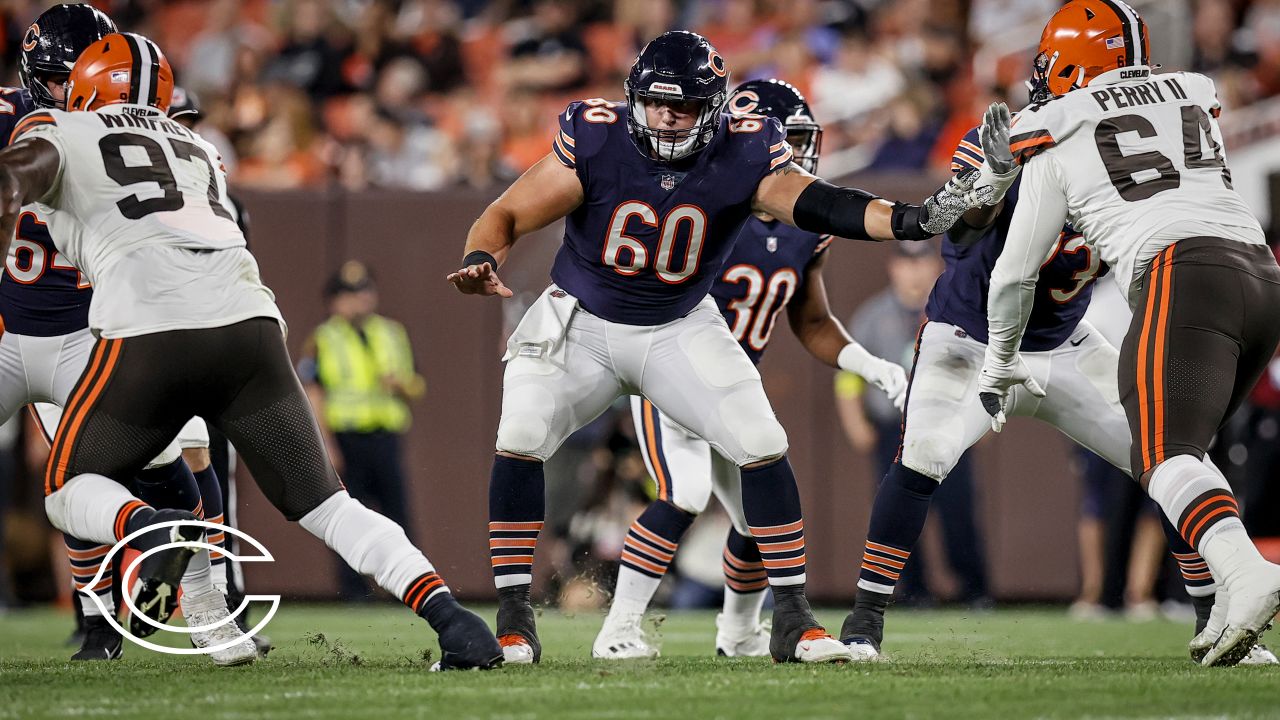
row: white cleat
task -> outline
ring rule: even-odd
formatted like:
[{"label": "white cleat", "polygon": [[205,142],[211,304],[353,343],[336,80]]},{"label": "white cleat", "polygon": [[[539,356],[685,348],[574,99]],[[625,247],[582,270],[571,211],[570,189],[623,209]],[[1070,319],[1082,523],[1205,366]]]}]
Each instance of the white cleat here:
[{"label": "white cleat", "polygon": [[642,617],[637,616],[618,620],[607,618],[593,645],[592,657],[597,659],[620,660],[653,659],[660,655],[660,651],[648,642],[640,625]]},{"label": "white cleat", "polygon": [[1213,606],[1206,627],[1189,642],[1189,649],[1192,659],[1197,663],[1201,662],[1221,636],[1226,626],[1226,620],[1230,599],[1224,588],[1220,585],[1216,592]]},{"label": "white cleat", "polygon": [[498,638],[503,652],[504,664],[513,665],[531,665],[535,663],[535,652],[532,646],[523,638],[517,635],[509,635]]},{"label": "white cleat", "polygon": [[190,633],[191,641],[198,648],[209,648],[228,645],[217,650],[207,653],[215,665],[223,667],[240,665],[250,663],[258,658],[258,650],[253,641],[241,632],[230,616],[224,595],[215,591],[193,597],[184,593],[180,600],[183,615],[189,627],[217,626],[207,630]]},{"label": "white cleat", "polygon": [[1250,651],[1239,663],[1239,665],[1280,665],[1280,659],[1266,646],[1259,643],[1255,645]]},{"label": "white cleat", "polygon": [[885,660],[884,656],[870,639],[860,637],[852,639],[845,644],[852,657],[852,661],[860,663],[873,662],[880,662]]},{"label": "white cleat", "polygon": [[771,623],[758,620],[753,624],[744,627],[726,623],[724,613],[719,613],[716,618],[717,633],[715,643],[717,656],[734,657],[769,657],[769,644],[771,633]]},{"label": "white cleat", "polygon": [[1229,666],[1237,664],[1246,657],[1280,610],[1280,566],[1265,562],[1249,573],[1241,573],[1231,584],[1229,592],[1230,600],[1226,613],[1226,627],[1217,641],[1204,657],[1200,664],[1207,666]]},{"label": "white cleat", "polygon": [[850,651],[847,647],[820,628],[815,628],[804,633],[796,646],[794,656],[797,661],[803,663],[843,663],[852,661],[852,656]]}]

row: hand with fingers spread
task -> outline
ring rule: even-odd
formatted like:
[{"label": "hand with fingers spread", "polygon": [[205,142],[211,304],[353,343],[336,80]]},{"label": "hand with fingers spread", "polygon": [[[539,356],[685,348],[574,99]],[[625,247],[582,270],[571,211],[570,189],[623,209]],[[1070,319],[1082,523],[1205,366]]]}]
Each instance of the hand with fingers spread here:
[{"label": "hand with fingers spread", "polygon": [[513,297],[513,292],[501,281],[496,272],[497,261],[488,252],[476,251],[467,255],[463,262],[463,267],[456,272],[449,274],[446,279],[464,294],[474,294],[486,296],[495,295],[504,298]]},{"label": "hand with fingers spread", "polygon": [[1008,108],[1002,101],[990,105],[984,115],[982,124],[979,129],[979,137],[984,157],[984,162],[974,184],[974,192],[983,192],[987,195],[984,199],[986,205],[994,205],[1003,198],[1020,173],[1021,167],[1016,161],[1010,148],[1010,139],[1012,119]]},{"label": "hand with fingers spread", "polygon": [[980,176],[978,172],[970,170],[954,176],[941,188],[923,202],[920,211],[920,227],[926,232],[934,235],[946,232],[970,209],[995,203],[993,188],[974,188]]},{"label": "hand with fingers spread", "polygon": [[1010,392],[1014,387],[1021,385],[1034,396],[1042,399],[1047,394],[1032,376],[1029,368],[1019,354],[1015,354],[1011,363],[999,363],[988,355],[980,374],[978,386],[980,399],[984,408],[992,418],[991,425],[994,432],[1000,432],[1007,420],[1006,413]]}]

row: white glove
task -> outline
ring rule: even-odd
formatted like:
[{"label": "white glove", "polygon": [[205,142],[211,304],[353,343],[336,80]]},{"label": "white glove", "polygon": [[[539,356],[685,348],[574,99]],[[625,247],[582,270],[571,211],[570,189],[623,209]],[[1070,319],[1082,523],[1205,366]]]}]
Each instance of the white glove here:
[{"label": "white glove", "polygon": [[981,178],[981,173],[971,169],[954,176],[942,187],[922,203],[919,224],[924,232],[934,235],[945,233],[969,210],[976,207],[995,205],[1001,198],[996,196],[997,188],[990,184],[981,188],[975,187],[975,183]]},{"label": "white glove", "polygon": [[1001,200],[1020,173],[1021,166],[1016,163],[1010,148],[1011,117],[1007,106],[1003,103],[992,103],[984,115],[983,122],[979,130],[980,140],[984,155],[984,161],[974,186],[974,192],[988,192],[990,200],[986,204],[993,205]]},{"label": "white glove", "polygon": [[837,363],[840,368],[858,375],[887,394],[890,400],[900,412],[904,407],[907,387],[907,378],[904,369],[897,364],[872,355],[858,343],[854,342],[845,346],[838,355]]},{"label": "white glove", "polygon": [[1015,354],[1011,363],[1007,364],[997,363],[988,355],[981,371],[978,384],[979,396],[984,408],[992,418],[991,425],[993,431],[999,433],[1005,424],[1008,399],[1011,389],[1019,385],[1024,386],[1034,397],[1044,398],[1046,393],[1031,375],[1030,370],[1019,354]]}]

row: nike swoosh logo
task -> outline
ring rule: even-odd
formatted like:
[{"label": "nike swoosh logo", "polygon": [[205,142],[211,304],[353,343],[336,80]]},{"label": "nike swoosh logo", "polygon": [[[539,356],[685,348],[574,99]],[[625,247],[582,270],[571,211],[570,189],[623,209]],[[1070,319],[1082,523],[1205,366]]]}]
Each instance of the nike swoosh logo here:
[{"label": "nike swoosh logo", "polygon": [[1078,347],[1082,343],[1090,336],[1087,334],[1081,338],[1077,341],[1071,342],[1069,340],[1069,344],[1074,347]]}]

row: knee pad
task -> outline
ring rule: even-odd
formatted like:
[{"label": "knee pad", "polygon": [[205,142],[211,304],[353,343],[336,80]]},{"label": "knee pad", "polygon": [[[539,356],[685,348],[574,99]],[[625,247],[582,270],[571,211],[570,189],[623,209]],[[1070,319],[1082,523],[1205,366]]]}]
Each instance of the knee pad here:
[{"label": "knee pad", "polygon": [[496,451],[545,460],[551,453],[547,447],[550,434],[550,422],[555,410],[555,399],[551,392],[538,385],[520,385],[506,390],[503,404],[504,409],[497,433]]},{"label": "knee pad", "polygon": [[738,439],[746,458],[739,464],[747,464],[755,461],[783,456],[788,451],[788,440],[785,430],[775,418],[770,417],[749,423],[738,432]]},{"label": "knee pad", "polygon": [[904,440],[901,456],[901,464],[905,467],[939,482],[944,480],[957,463],[963,450],[955,439],[936,433],[929,433],[918,435],[912,435]]},{"label": "knee pad", "polygon": [[729,446],[722,442],[716,444],[722,448],[724,455],[740,466],[763,460],[782,456],[788,450],[788,441],[786,433],[774,415],[761,386],[757,383],[728,395],[721,403],[719,409],[719,419],[737,447]]}]

